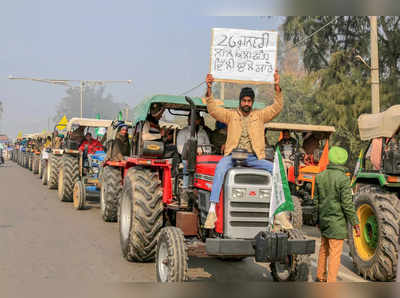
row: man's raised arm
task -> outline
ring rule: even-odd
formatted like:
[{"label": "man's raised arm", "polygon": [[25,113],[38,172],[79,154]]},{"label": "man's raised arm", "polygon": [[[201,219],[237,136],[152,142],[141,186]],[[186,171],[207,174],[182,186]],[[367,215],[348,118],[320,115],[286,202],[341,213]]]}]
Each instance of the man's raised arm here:
[{"label": "man's raised arm", "polygon": [[283,98],[282,91],[279,84],[280,82],[280,77],[277,70],[275,70],[274,77],[274,87],[275,91],[274,102],[272,105],[268,106],[262,110],[261,109],[262,117],[262,118],[265,123],[270,121],[280,114],[279,113],[283,110]]},{"label": "man's raised arm", "polygon": [[211,74],[208,74],[206,78],[207,89],[206,96],[205,101],[206,99],[207,109],[209,114],[218,121],[225,123],[229,122],[229,115],[230,115],[229,111],[222,107],[217,104],[212,95],[212,84],[214,79],[213,78]]}]

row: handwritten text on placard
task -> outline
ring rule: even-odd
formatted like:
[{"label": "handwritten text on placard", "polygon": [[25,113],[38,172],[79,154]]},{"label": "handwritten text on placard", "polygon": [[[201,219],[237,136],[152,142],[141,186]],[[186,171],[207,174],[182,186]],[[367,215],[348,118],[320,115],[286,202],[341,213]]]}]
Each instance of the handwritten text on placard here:
[{"label": "handwritten text on placard", "polygon": [[278,36],[277,32],[269,31],[248,30],[234,29],[213,28],[213,38],[211,48],[211,72],[216,79],[225,80],[230,80],[264,82],[273,82],[273,74],[276,67],[277,45]]}]

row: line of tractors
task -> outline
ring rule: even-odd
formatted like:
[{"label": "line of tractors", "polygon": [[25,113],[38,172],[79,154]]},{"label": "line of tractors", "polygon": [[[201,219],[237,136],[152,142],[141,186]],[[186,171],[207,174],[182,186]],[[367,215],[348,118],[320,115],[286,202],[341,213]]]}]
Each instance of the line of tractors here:
[{"label": "line of tractors", "polygon": [[[315,241],[306,238],[301,230],[302,224],[315,225],[313,199],[315,176],[324,170],[328,164],[329,137],[335,132],[335,127],[271,122],[265,125],[266,134],[288,130],[296,137],[296,146],[282,148],[295,210],[285,214],[292,227],[284,228],[277,221],[273,227],[268,224],[272,185],[272,175],[266,171],[249,168],[242,164],[239,157],[236,165],[227,172],[217,208],[218,219],[214,230],[203,228],[209,207],[209,200],[215,168],[222,156],[216,154],[212,145],[208,153],[199,154],[197,140],[195,136],[195,117],[191,117],[190,127],[191,135],[186,144],[186,170],[183,172],[182,155],[177,158],[167,154],[167,146],[176,145],[176,137],[181,127],[174,121],[179,118],[187,120],[189,113],[207,115],[207,108],[201,99],[166,95],[156,95],[142,102],[135,108],[132,122],[112,120],[73,118],[68,122],[62,136],[53,133],[24,135],[25,143],[17,140],[11,159],[36,174],[49,189],[57,189],[59,201],[72,202],[75,209],[84,211],[88,197],[99,196],[102,220],[109,222],[119,222],[121,252],[127,260],[135,262],[149,262],[155,260],[157,280],[161,282],[176,282],[188,280],[188,256],[211,256],[226,260],[240,260],[247,257],[254,257],[257,262],[269,263],[272,277],[277,281],[307,281],[309,277],[309,256],[315,252]],[[361,238],[356,238],[349,234],[349,244],[354,264],[360,275],[367,279],[381,281],[389,281],[395,279],[398,256],[400,165],[400,152],[396,142],[399,124],[400,106],[395,106],[373,121],[366,115],[362,115],[359,120],[361,139],[370,141],[366,151],[361,152],[352,180],[355,204],[361,227]],[[143,140],[143,129],[153,104],[161,105],[172,121],[162,122],[174,131],[168,145],[164,140]],[[108,129],[102,141],[105,151],[88,154],[86,150],[79,150],[80,143],[75,140],[76,131],[84,133],[102,127]],[[106,159],[106,152],[112,150],[122,124],[127,126],[132,151],[120,161]],[[307,159],[308,153],[303,151],[300,145],[310,135],[314,138],[316,145],[312,153],[312,160]],[[237,108],[237,101],[225,100],[222,104],[227,108]],[[274,147],[266,146],[267,159],[273,158]],[[188,189],[183,190],[183,178],[186,174],[189,179]],[[189,198],[188,204],[182,204],[182,194],[185,190]],[[255,102],[255,108],[262,108],[262,104]]]}]

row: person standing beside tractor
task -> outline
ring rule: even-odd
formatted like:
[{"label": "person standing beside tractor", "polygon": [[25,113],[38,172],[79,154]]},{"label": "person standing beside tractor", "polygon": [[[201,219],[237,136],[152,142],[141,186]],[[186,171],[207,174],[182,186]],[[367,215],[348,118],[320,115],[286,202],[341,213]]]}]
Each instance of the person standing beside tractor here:
[{"label": "person standing beside tractor", "polygon": [[316,282],[336,282],[344,240],[348,235],[348,224],[349,222],[355,231],[355,235],[359,238],[360,234],[359,222],[355,211],[355,207],[352,200],[352,192],[349,179],[346,175],[344,165],[347,161],[348,155],[347,151],[340,147],[334,146],[330,149],[328,157],[330,164],[326,170],[316,176],[314,199],[316,214],[316,222],[321,232],[321,244],[318,261]]},{"label": "person standing beside tractor", "polygon": [[214,230],[217,219],[215,207],[219,201],[220,193],[225,175],[228,170],[233,167],[233,163],[231,155],[232,151],[236,148],[247,150],[249,155],[245,163],[250,167],[264,169],[272,173],[273,165],[270,161],[265,160],[265,151],[264,124],[275,118],[281,111],[283,107],[283,96],[279,85],[280,77],[276,70],[274,76],[274,82],[275,96],[273,104],[261,110],[252,110],[255,94],[251,88],[246,87],[241,90],[239,98],[239,108],[236,110],[228,110],[217,105],[217,103],[213,98],[211,89],[213,81],[212,75],[208,74],[206,80],[207,86],[206,99],[207,107],[209,114],[217,120],[227,125],[227,139],[225,147],[224,157],[218,162],[215,172],[210,199],[211,203],[205,224],[205,228]]}]

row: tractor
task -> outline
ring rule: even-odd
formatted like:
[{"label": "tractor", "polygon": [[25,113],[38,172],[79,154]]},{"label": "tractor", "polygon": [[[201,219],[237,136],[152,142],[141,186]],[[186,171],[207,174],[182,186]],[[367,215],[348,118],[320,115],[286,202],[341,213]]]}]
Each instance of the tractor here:
[{"label": "tractor", "polygon": [[[47,185],[47,166],[49,155],[51,151],[51,140],[52,134],[50,133],[42,133],[41,136],[41,141],[39,149],[40,152],[38,157],[39,161],[38,171],[39,179],[41,179],[43,185]],[[46,140],[50,140],[49,142]]]},{"label": "tractor", "polygon": [[[296,145],[284,145],[281,153],[287,167],[287,174],[293,201],[295,208],[302,208],[303,213],[294,218],[295,226],[299,226],[302,223],[314,226],[315,224],[313,199],[314,195],[315,180],[315,176],[325,170],[328,164],[328,156],[329,146],[328,141],[332,133],[336,132],[333,126],[327,126],[271,122],[264,125],[267,132],[281,132],[285,130],[294,133],[296,141]],[[267,156],[271,157],[275,148],[269,145],[266,149]]]},{"label": "tractor", "polygon": [[355,266],[359,274],[366,279],[377,281],[390,281],[395,279],[398,260],[399,243],[400,193],[400,149],[399,145],[400,111],[400,105],[395,105],[384,112],[376,114],[364,114],[359,117],[358,122],[361,141],[369,141],[366,149],[361,151],[357,163],[352,181],[354,195],[353,199],[360,224],[361,237],[356,237],[351,232],[349,236],[350,252]]},{"label": "tractor", "polygon": [[[102,127],[107,127],[111,124],[111,120],[106,120],[82,118],[72,118],[68,123],[66,127],[66,134],[64,137],[64,148],[59,168],[58,179],[58,197],[60,201],[67,202],[73,202],[73,198],[75,183],[83,178],[87,173],[88,168],[87,149],[82,152],[79,148],[84,138],[85,133],[88,132],[95,133],[91,130]],[[87,182],[91,180],[84,179]]]},{"label": "tractor", "polygon": [[48,154],[42,153],[42,157],[48,157],[46,158],[42,158],[42,163],[41,163],[43,175],[42,178],[42,184],[47,185],[48,189],[57,189],[58,183],[58,175],[62,160],[63,150],[64,145],[63,140],[63,134],[58,133],[56,127],[55,127],[51,137],[51,147],[44,151]]},{"label": "tractor", "polygon": [[[252,256],[259,262],[270,263],[271,272],[274,279],[278,281],[307,281],[309,272],[308,255],[315,251],[315,241],[306,239],[301,231],[295,229],[279,230],[279,225],[269,226],[269,208],[272,186],[272,175],[266,171],[246,167],[241,160],[246,153],[240,151],[237,156],[237,165],[227,173],[217,209],[218,218],[215,229],[211,230],[203,228],[209,208],[209,200],[215,168],[218,162],[223,156],[213,154],[212,147],[199,156],[195,128],[195,116],[191,118],[191,137],[185,145],[189,186],[187,193],[190,199],[187,205],[181,203],[183,171],[174,169],[174,162],[164,150],[166,143],[159,141],[144,141],[142,137],[142,129],[152,103],[161,104],[171,115],[187,117],[190,111],[193,116],[196,111],[206,114],[207,108],[200,98],[159,95],[142,102],[135,110],[133,136],[133,147],[131,156],[120,162],[106,162],[104,172],[108,167],[120,175],[114,179],[122,187],[112,195],[121,196],[114,199],[119,201],[118,217],[122,254],[128,261],[143,262],[156,260],[157,280],[161,282],[179,282],[187,280],[188,255],[241,259]],[[237,101],[225,100],[222,104],[227,108],[237,109]],[[255,103],[254,108],[262,108],[261,103]],[[108,184],[103,178],[103,184]]]},{"label": "tractor", "polygon": [[43,139],[44,134],[42,133],[37,133],[33,135],[32,140],[33,138],[32,147],[32,159],[31,163],[32,167],[32,173],[35,174],[39,174],[40,168],[40,160],[41,150]]}]

